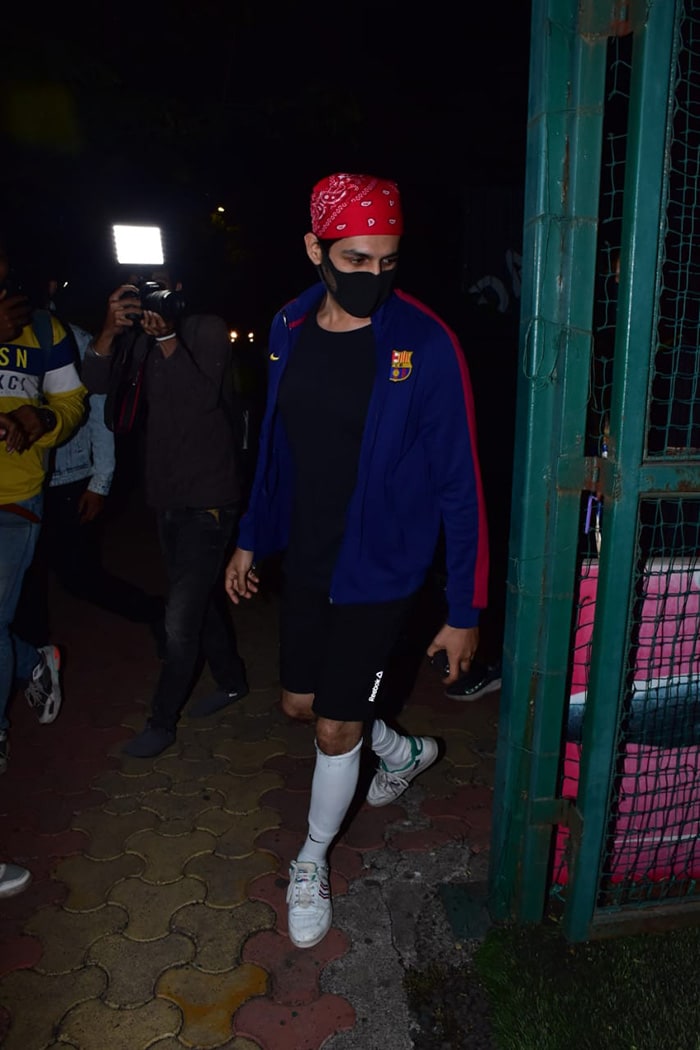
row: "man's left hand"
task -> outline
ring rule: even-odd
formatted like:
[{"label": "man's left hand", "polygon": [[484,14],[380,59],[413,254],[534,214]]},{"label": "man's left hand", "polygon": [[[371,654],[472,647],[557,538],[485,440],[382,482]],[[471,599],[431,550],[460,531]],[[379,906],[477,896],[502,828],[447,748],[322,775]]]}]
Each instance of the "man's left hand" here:
[{"label": "man's left hand", "polygon": [[449,670],[448,676],[442,679],[443,684],[447,685],[452,683],[469,670],[478,647],[479,639],[479,628],[475,626],[470,628],[455,628],[446,623],[436,635],[427,650],[427,654],[429,658],[442,649],[446,651]]},{"label": "man's left hand", "polygon": [[175,334],[172,323],[167,321],[159,314],[153,311],[145,310],[144,309],[141,320],[142,329],[147,335],[159,338],[164,338],[170,335],[175,339]]},{"label": "man's left hand", "polygon": [[78,508],[79,523],[84,524],[93,521],[101,512],[104,506],[105,499],[103,495],[91,491],[87,489],[82,494],[78,501],[77,510]]}]

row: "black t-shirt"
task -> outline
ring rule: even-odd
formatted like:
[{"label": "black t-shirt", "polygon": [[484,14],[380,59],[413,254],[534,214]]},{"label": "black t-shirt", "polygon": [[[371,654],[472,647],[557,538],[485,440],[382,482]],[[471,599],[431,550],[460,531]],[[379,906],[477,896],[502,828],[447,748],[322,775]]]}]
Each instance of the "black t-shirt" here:
[{"label": "black t-shirt", "polygon": [[336,333],[320,329],[314,316],[305,323],[281,381],[278,403],[290,445],[294,468],[295,486],[290,541],[285,560],[285,570],[289,579],[324,589],[328,588],[344,532],[346,511],[356,482],[358,461],[368,406],[376,371],[375,343],[371,325],[349,332]]}]

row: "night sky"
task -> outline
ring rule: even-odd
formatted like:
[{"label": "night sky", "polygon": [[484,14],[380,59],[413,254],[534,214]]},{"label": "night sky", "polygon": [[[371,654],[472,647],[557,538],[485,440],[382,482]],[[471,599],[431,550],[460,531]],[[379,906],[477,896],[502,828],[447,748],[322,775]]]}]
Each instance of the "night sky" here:
[{"label": "night sky", "polygon": [[101,301],[120,276],[109,251],[111,221],[146,221],[163,225],[168,247],[195,299],[226,312],[233,323],[264,326],[275,308],[314,278],[301,244],[308,225],[308,197],[313,182],[333,170],[365,170],[395,178],[403,191],[407,221],[399,283],[441,309],[450,309],[465,251],[465,204],[484,187],[503,187],[518,197],[523,181],[530,15],[528,3],[451,5],[357,4],[345,6],[200,2],[176,2],[165,5],[65,5],[55,8],[37,25],[35,12],[13,15],[13,34],[4,40],[1,123],[3,225],[20,234],[23,267],[60,269],[82,304]]}]

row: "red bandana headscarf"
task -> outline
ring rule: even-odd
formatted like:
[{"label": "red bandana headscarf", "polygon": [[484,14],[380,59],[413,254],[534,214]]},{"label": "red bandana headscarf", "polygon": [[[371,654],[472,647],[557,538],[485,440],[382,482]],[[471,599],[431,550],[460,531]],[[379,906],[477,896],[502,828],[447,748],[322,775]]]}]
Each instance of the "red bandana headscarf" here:
[{"label": "red bandana headscarf", "polygon": [[311,215],[312,231],[318,238],[337,239],[368,234],[375,235],[401,235],[403,231],[403,219],[399,189],[395,182],[371,176],[340,173],[327,176],[314,186],[311,197]]}]

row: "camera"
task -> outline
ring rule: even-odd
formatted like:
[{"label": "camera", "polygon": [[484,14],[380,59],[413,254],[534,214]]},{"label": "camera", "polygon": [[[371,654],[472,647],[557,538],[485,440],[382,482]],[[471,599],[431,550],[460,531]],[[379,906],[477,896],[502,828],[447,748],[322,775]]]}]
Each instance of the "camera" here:
[{"label": "camera", "polygon": [[164,289],[155,281],[145,281],[140,287],[141,308],[157,313],[166,321],[175,325],[181,317],[184,311],[185,305],[181,291]]},{"label": "camera", "polygon": [[[184,299],[180,291],[164,289],[158,282],[147,280],[139,283],[138,292],[142,309],[154,312],[163,318],[166,322],[175,326],[183,315],[185,308]],[[126,316],[136,324],[140,322],[141,314],[127,314]],[[134,294],[127,291],[121,298],[129,298]]]}]

